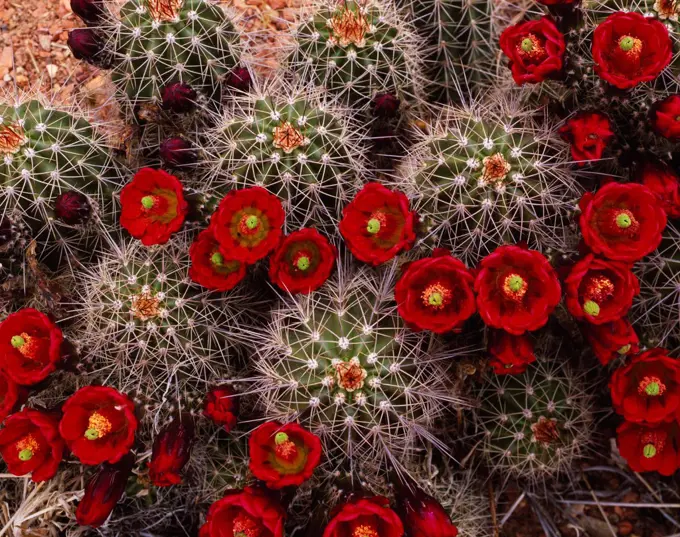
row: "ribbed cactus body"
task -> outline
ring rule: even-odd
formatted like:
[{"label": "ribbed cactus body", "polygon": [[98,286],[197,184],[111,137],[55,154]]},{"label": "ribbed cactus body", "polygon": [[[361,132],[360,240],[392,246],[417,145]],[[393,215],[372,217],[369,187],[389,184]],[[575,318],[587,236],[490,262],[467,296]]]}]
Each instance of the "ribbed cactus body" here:
[{"label": "ribbed cactus body", "polygon": [[204,172],[195,185],[197,190],[212,190],[213,195],[221,197],[230,189],[263,186],[280,198],[287,213],[287,225],[292,229],[313,225],[331,225],[339,219],[341,209],[351,198],[353,189],[360,180],[365,150],[362,146],[363,131],[314,88],[299,89],[273,84],[252,95],[235,97],[234,101],[216,127],[205,135],[205,160],[201,165]]},{"label": "ribbed cactus body", "polygon": [[120,9],[120,21],[116,21],[102,29],[107,39],[107,47],[111,52],[115,66],[111,75],[123,98],[133,105],[147,101],[159,101],[162,88],[172,83],[183,82],[202,92],[207,96],[219,99],[222,79],[238,62],[240,57],[239,36],[229,15],[218,5],[206,0],[130,0]]},{"label": "ribbed cactus body", "polygon": [[326,88],[346,102],[364,106],[378,93],[391,93],[407,101],[413,101],[419,91],[420,78],[417,43],[409,24],[400,18],[391,2],[359,2],[351,1],[338,3],[328,0],[322,0],[312,6],[309,13],[305,13],[294,33],[295,47],[289,58],[290,66],[306,80]]},{"label": "ribbed cactus body", "polygon": [[549,248],[565,250],[573,246],[569,225],[569,215],[580,196],[581,188],[565,167],[566,147],[551,127],[540,127],[528,118],[513,113],[502,105],[481,106],[473,110],[449,109],[432,128],[430,134],[422,135],[399,172],[399,176],[426,228],[428,243],[451,249],[455,255],[473,264],[502,244],[525,241],[533,248],[543,251]]},{"label": "ribbed cactus body", "polygon": [[431,440],[430,431],[451,405],[462,402],[455,394],[449,374],[458,351],[452,347],[444,352],[428,334],[413,332],[406,328],[397,313],[393,297],[393,285],[398,272],[396,264],[378,271],[344,265],[321,289],[310,295],[285,299],[272,313],[272,321],[265,339],[259,349],[260,359],[256,364],[261,401],[268,416],[286,420],[296,418],[322,437],[329,457],[338,464],[344,462],[358,467],[367,462],[380,463],[390,454],[397,456],[409,452],[416,443]]},{"label": "ribbed cactus body", "polygon": [[[45,249],[73,253],[101,228],[101,223],[113,222],[115,209],[114,194],[124,182],[122,171],[107,149],[105,142],[85,119],[75,117],[66,112],[46,107],[36,99],[16,105],[0,104],[0,214],[10,215],[23,221],[31,228],[36,239],[47,242]],[[59,217],[56,210],[58,198],[66,193],[79,197],[87,215],[82,217]]]},{"label": "ribbed cactus body", "polygon": [[493,375],[480,394],[481,407],[478,420],[484,436],[483,452],[489,463],[495,470],[531,481],[560,473],[568,472],[575,461],[584,454],[592,436],[593,417],[591,400],[580,380],[572,373],[559,356],[552,362],[540,355],[537,362],[529,367],[526,372],[518,375]]}]

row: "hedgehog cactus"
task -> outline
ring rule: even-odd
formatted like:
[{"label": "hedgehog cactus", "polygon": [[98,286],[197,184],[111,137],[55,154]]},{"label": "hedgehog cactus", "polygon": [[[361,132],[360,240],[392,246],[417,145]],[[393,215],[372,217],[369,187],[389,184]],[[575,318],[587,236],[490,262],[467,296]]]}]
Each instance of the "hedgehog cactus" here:
[{"label": "hedgehog cactus", "polygon": [[[113,383],[119,390],[136,394],[153,402],[163,401],[170,396],[177,396],[187,390],[204,393],[208,383],[229,374],[238,356],[238,343],[244,341],[250,312],[258,312],[258,301],[241,286],[228,295],[210,294],[193,285],[189,278],[188,240],[180,236],[164,247],[149,250],[134,241],[102,253],[99,261],[77,273],[78,300],[73,304],[75,321],[72,334],[74,342],[81,348],[91,369],[102,375],[105,382]],[[165,393],[172,386],[172,392]]]},{"label": "hedgehog cactus", "polygon": [[259,350],[260,359],[255,365],[259,372],[257,389],[267,416],[283,421],[297,419],[325,441],[325,451],[337,467],[344,463],[360,469],[367,462],[380,463],[389,458],[394,462],[402,455],[411,451],[418,441],[431,441],[435,421],[444,415],[449,407],[463,404],[447,379],[447,372],[462,351],[454,348],[444,351],[430,335],[409,331],[398,316],[393,298],[393,287],[399,268],[394,262],[378,271],[341,265],[337,273],[321,289],[310,295],[300,295],[283,300],[272,312],[271,324]]},{"label": "hedgehog cactus", "polygon": [[132,106],[146,102],[160,102],[162,88],[179,81],[189,85],[194,89],[202,91],[207,97],[219,100],[219,87],[224,78],[237,64],[240,57],[239,34],[233,24],[231,17],[221,7],[206,0],[130,0],[120,9],[120,20],[111,19],[99,29],[106,38],[106,47],[113,59],[114,67],[112,77],[120,92],[122,99]]},{"label": "hedgehog cactus", "polygon": [[539,356],[538,361],[520,375],[494,375],[484,387],[480,395],[481,407],[478,419],[482,431],[485,435],[483,453],[494,470],[533,482],[554,475],[568,472],[577,459],[583,455],[591,440],[593,421],[591,397],[585,392],[579,378],[575,377],[559,356],[555,362]]},{"label": "hedgehog cactus", "polygon": [[526,241],[530,247],[545,252],[548,247],[563,251],[575,246],[569,216],[581,194],[581,187],[572,177],[564,163],[567,158],[565,146],[552,126],[540,127],[531,120],[528,113],[516,114],[509,103],[499,97],[498,103],[487,106],[476,106],[471,109],[447,109],[429,134],[423,135],[400,170],[399,175],[403,188],[414,201],[414,208],[424,221],[427,233],[426,241],[453,250],[454,254],[472,265],[502,244]]},{"label": "hedgehog cactus", "polygon": [[633,306],[632,322],[648,345],[652,347],[664,347],[672,351],[680,351],[680,230],[677,221],[669,221],[663,233],[663,239],[657,250],[635,265],[635,271],[640,283],[640,295]]},{"label": "hedgehog cactus", "polygon": [[353,187],[359,182],[363,166],[365,149],[361,145],[363,137],[362,130],[339,111],[318,89],[289,87],[281,82],[274,82],[250,95],[236,96],[215,129],[206,133],[204,170],[206,177],[199,177],[195,186],[197,190],[211,189],[219,198],[232,188],[263,186],[281,199],[287,214],[287,223],[294,228],[311,225],[331,225],[338,220],[341,208],[351,199]]},{"label": "hedgehog cactus", "polygon": [[364,106],[378,93],[394,94],[403,101],[413,103],[419,94],[420,76],[418,69],[419,62],[416,38],[409,25],[399,17],[394,6],[389,2],[378,2],[374,0],[363,2],[350,1],[339,3],[329,0],[319,0],[294,31],[295,47],[289,58],[290,66],[306,80],[325,87],[331,92],[341,97],[344,102]]},{"label": "hedgehog cactus", "polygon": [[100,234],[102,224],[113,222],[115,207],[113,195],[123,183],[122,171],[107,150],[104,141],[86,120],[45,106],[35,99],[14,105],[0,103],[0,214],[22,221],[31,228],[34,237],[44,245],[45,253],[54,250],[59,254],[67,253],[72,255],[85,249],[88,240]]}]

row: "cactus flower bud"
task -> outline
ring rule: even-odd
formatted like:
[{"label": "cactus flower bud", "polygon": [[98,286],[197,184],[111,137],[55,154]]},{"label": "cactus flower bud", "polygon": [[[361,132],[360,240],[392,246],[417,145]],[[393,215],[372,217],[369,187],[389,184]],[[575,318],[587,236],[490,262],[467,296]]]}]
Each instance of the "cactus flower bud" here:
[{"label": "cactus flower bud", "polygon": [[459,532],[444,509],[439,502],[419,489],[413,491],[405,487],[401,491],[399,502],[400,512],[406,533],[411,537],[456,537]]},{"label": "cactus flower bud", "polygon": [[174,83],[165,87],[162,92],[162,105],[164,109],[180,114],[184,114],[192,112],[196,107],[197,92],[190,86],[183,83]]},{"label": "cactus flower bud", "polygon": [[154,441],[151,460],[148,464],[149,468],[149,476],[152,483],[157,486],[168,486],[181,483],[182,479],[179,473],[189,460],[194,439],[194,425],[193,420],[189,414],[182,414],[179,418],[174,420],[157,435]]},{"label": "cactus flower bud", "polygon": [[123,493],[134,462],[134,457],[130,453],[115,464],[104,463],[86,486],[85,493],[76,510],[76,520],[82,526],[99,527],[104,523],[121,497]]},{"label": "cactus flower bud", "polygon": [[77,59],[87,61],[91,63],[94,62],[96,56],[102,52],[104,44],[98,35],[92,29],[74,29],[69,32],[67,43],[73,55]]},{"label": "cactus flower bud", "polygon": [[226,85],[231,88],[246,92],[250,89],[252,82],[250,71],[246,68],[237,66],[231,71],[226,80]]},{"label": "cactus flower bud", "polygon": [[105,10],[102,0],[71,0],[70,5],[73,12],[86,23],[91,24],[99,22],[103,17]]},{"label": "cactus flower bud", "polygon": [[373,115],[378,117],[389,118],[395,117],[397,115],[400,105],[400,100],[394,95],[390,93],[379,93],[374,98],[372,103]]},{"label": "cactus flower bud", "polygon": [[177,167],[178,166],[193,164],[197,161],[197,154],[191,143],[183,138],[179,137],[171,137],[162,142],[160,149],[160,155],[164,162],[168,165]]},{"label": "cactus flower bud", "polygon": [[91,207],[87,197],[81,193],[74,191],[69,191],[61,194],[56,198],[54,210],[57,217],[65,223],[70,225],[83,224],[89,219],[91,212]]}]

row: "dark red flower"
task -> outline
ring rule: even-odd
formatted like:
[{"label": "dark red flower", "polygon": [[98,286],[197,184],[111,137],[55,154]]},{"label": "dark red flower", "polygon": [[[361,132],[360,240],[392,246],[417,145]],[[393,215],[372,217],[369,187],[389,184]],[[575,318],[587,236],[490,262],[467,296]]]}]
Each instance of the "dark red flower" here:
[{"label": "dark red flower", "polygon": [[167,110],[180,114],[186,114],[192,112],[196,107],[197,92],[192,87],[184,83],[177,82],[164,87],[162,91],[162,107]]},{"label": "dark red flower", "polygon": [[20,399],[20,387],[0,368],[0,425],[8,415],[13,411]]},{"label": "dark red flower", "polygon": [[672,49],[671,40],[666,26],[659,21],[636,12],[615,12],[597,26],[593,34],[592,51],[596,72],[600,77],[619,89],[629,89],[640,83],[653,80],[666,68],[672,57]]},{"label": "dark red flower", "polygon": [[243,280],[246,274],[246,264],[240,261],[226,259],[219,249],[219,243],[214,239],[213,232],[209,229],[201,232],[192,244],[189,251],[191,262],[189,273],[191,279],[206,288],[219,291],[227,291],[232,289]]},{"label": "dark red flower", "polygon": [[599,325],[615,321],[626,315],[632,304],[633,297],[639,294],[639,286],[637,278],[631,271],[629,265],[624,263],[597,258],[593,255],[589,254],[573,266],[565,281],[566,293],[566,305],[569,311],[576,319],[583,320]]},{"label": "dark red flower", "polygon": [[81,60],[91,62],[95,61],[104,48],[104,43],[97,33],[89,28],[83,29],[74,29],[69,32],[67,40],[67,44],[75,58]]},{"label": "dark red flower", "polygon": [[228,76],[226,80],[226,86],[245,92],[249,91],[252,84],[252,78],[249,70],[245,67],[235,67]]},{"label": "dark red flower", "polygon": [[102,0],[71,0],[70,2],[71,10],[86,23],[93,24],[99,22],[103,17],[106,11]]},{"label": "dark red flower", "polygon": [[306,294],[317,289],[328,279],[334,268],[338,250],[329,242],[327,238],[314,229],[306,228],[294,232],[284,238],[271,256],[269,274],[270,280],[282,289],[291,293],[299,293]]},{"label": "dark red flower", "polygon": [[536,359],[534,353],[533,343],[528,335],[516,336],[508,333],[502,330],[493,330],[491,334],[488,351],[491,356],[489,364],[493,369],[496,374],[518,374],[524,372],[529,364],[533,363]]},{"label": "dark red flower", "polygon": [[389,501],[385,497],[375,496],[377,497],[357,498],[335,509],[332,518],[324,530],[323,537],[402,537],[404,533],[404,528],[397,514],[389,508]]},{"label": "dark red flower", "polygon": [[42,381],[52,372],[56,369],[56,365],[61,358],[61,348],[63,341],[62,331],[44,314],[32,308],[24,308],[10,315],[0,324],[0,366],[15,383],[22,385],[32,385]]},{"label": "dark red flower", "polygon": [[662,101],[655,103],[652,122],[655,129],[660,135],[672,140],[677,140],[680,136],[680,95],[672,95]]},{"label": "dark red flower", "polygon": [[178,167],[189,165],[195,163],[198,158],[197,152],[190,142],[181,137],[171,137],[162,142],[159,149],[159,153],[164,163],[169,166]]},{"label": "dark red flower", "polygon": [[129,453],[115,464],[104,463],[99,467],[94,475],[85,486],[85,492],[76,509],[76,519],[79,525],[83,526],[98,527],[104,523],[125,491],[128,479],[131,474],[135,458]]},{"label": "dark red flower", "polygon": [[639,423],[654,423],[673,420],[680,406],[680,364],[677,359],[670,358],[667,351],[657,348],[645,352],[633,358],[628,365],[615,369],[609,383],[614,410],[628,421]]},{"label": "dark red flower", "polygon": [[74,191],[69,191],[61,194],[56,198],[54,209],[55,214],[60,220],[69,225],[77,225],[85,223],[90,217],[92,210],[87,197],[81,193]]},{"label": "dark red flower", "polygon": [[217,424],[222,425],[227,432],[231,431],[237,424],[240,404],[239,399],[235,392],[229,386],[217,386],[209,391],[205,396],[203,415],[207,417]]},{"label": "dark red flower", "polygon": [[637,335],[631,324],[626,317],[622,317],[611,322],[599,325],[588,323],[582,324],[582,330],[597,357],[604,366],[613,360],[621,356],[632,355],[637,354],[639,350],[639,340]]},{"label": "dark red flower", "polygon": [[296,423],[281,424],[276,422],[266,422],[252,432],[249,439],[250,470],[255,477],[265,482],[270,489],[279,489],[289,486],[298,486],[311,477],[321,458],[322,448],[319,438]]},{"label": "dark red flower", "polygon": [[246,487],[245,489],[228,491],[224,497],[211,505],[207,517],[206,523],[200,528],[199,537],[230,537],[234,536],[259,537],[284,537],[284,522],[286,515],[285,511],[279,503],[270,497],[262,490]]},{"label": "dark red flower", "polygon": [[389,118],[396,117],[398,113],[400,105],[400,101],[397,96],[391,93],[379,93],[372,99],[372,107],[373,115],[378,117]]},{"label": "dark red flower", "polygon": [[376,266],[388,261],[402,251],[410,249],[416,238],[415,234],[416,214],[409,210],[409,201],[402,192],[392,191],[377,183],[368,183],[343,210],[343,217],[339,225],[340,232],[353,255],[358,259]]},{"label": "dark red flower", "polygon": [[569,119],[565,125],[559,129],[559,133],[565,140],[571,144],[571,152],[572,158],[582,166],[587,161],[600,160],[604,150],[608,142],[614,137],[609,120],[605,115],[594,112],[582,112]]},{"label": "dark red flower", "polygon": [[266,256],[280,242],[285,216],[282,205],[279,199],[260,186],[231,191],[223,199],[211,219],[210,229],[220,245],[220,249],[225,258],[238,260],[244,263],[251,264]]},{"label": "dark red flower", "polygon": [[32,473],[32,481],[39,482],[51,479],[56,473],[62,458],[64,447],[64,442],[58,432],[58,418],[47,413],[28,408],[9,416],[6,420],[4,426],[0,431],[0,452],[11,474],[19,476]]},{"label": "dark red flower", "polygon": [[569,5],[574,3],[578,0],[536,0],[541,4],[550,6],[553,5]]},{"label": "dark red flower", "polygon": [[579,222],[584,241],[593,252],[614,260],[632,262],[637,261],[657,248],[662,238],[662,232],[666,225],[666,215],[655,194],[648,187],[635,183],[624,184],[612,182],[605,185],[594,194],[590,193],[584,194],[579,203],[581,211]]},{"label": "dark red flower", "polygon": [[147,246],[166,243],[173,233],[181,229],[188,209],[188,205],[184,198],[181,184],[177,178],[164,171],[147,168],[141,168],[132,179],[122,190],[120,195],[121,207],[120,223],[134,238],[141,239],[142,243]]},{"label": "dark red flower", "polygon": [[128,453],[133,444],[138,423],[135,414],[134,404],[127,396],[109,387],[87,386],[80,389],[65,402],[62,409],[63,415],[59,427],[61,435],[75,456],[84,464],[94,465],[104,462],[115,463]]},{"label": "dark red flower", "polygon": [[539,83],[552,76],[556,75],[563,68],[563,58],[566,48],[564,37],[549,17],[542,17],[541,19],[524,22],[507,28],[500,36],[500,46],[503,52],[510,60],[509,66],[516,84],[521,85],[527,83]]},{"label": "dark red flower", "polygon": [[406,532],[409,537],[455,537],[459,534],[456,526],[452,523],[450,517],[439,502],[419,489],[414,491],[404,488],[399,496],[399,508]]},{"label": "dark red flower", "polygon": [[414,331],[429,330],[439,334],[459,329],[464,322],[476,312],[476,305],[473,291],[474,277],[461,261],[452,257],[447,250],[437,248],[431,257],[415,261],[407,266],[395,287],[395,296],[399,314]]},{"label": "dark red flower", "polygon": [[617,428],[617,442],[620,454],[627,462],[632,471],[639,472],[647,472],[656,471],[665,476],[669,476],[675,473],[679,466],[679,436],[678,423],[670,422],[653,425],[638,424],[630,422],[624,422]]},{"label": "dark red flower", "polygon": [[189,414],[182,414],[179,419],[174,420],[160,431],[154,440],[151,459],[148,464],[149,470],[149,477],[152,484],[162,487],[179,484],[183,481],[180,472],[189,460],[194,440],[194,425],[193,420]]},{"label": "dark red flower", "polygon": [[669,166],[662,163],[658,163],[646,162],[641,168],[637,170],[637,179],[655,195],[660,202],[668,218],[680,218],[680,178]]},{"label": "dark red flower", "polygon": [[504,330],[514,335],[521,335],[526,331],[535,330],[545,325],[550,314],[561,300],[561,290],[557,275],[547,259],[540,252],[513,245],[499,247],[481,261],[474,286],[477,296],[477,306],[483,320],[488,326]]}]

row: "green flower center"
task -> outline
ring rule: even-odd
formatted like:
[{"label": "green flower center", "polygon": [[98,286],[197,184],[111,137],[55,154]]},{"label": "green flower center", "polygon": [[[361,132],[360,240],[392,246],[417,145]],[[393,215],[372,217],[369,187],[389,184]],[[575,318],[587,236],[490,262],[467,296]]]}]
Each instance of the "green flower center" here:
[{"label": "green flower center", "polygon": [[616,225],[620,228],[625,229],[629,228],[632,224],[632,220],[629,214],[625,213],[620,213],[620,214],[616,216]]},{"label": "green flower center", "polygon": [[153,196],[145,196],[141,198],[141,203],[144,208],[148,210],[153,208],[155,204],[155,200]]},{"label": "green flower center", "polygon": [[657,450],[655,446],[652,444],[648,444],[643,447],[643,456],[646,458],[652,458],[657,454]]},{"label": "green flower center", "polygon": [[85,430],[84,436],[89,440],[95,440],[99,438],[100,434],[98,430],[93,428],[92,428]]},{"label": "green flower center", "polygon": [[280,445],[283,444],[289,440],[289,439],[288,435],[284,432],[280,432],[275,435],[275,441],[276,445]]},{"label": "green flower center", "polygon": [[620,48],[625,52],[632,50],[635,45],[635,41],[633,37],[629,36],[625,36],[620,39],[619,44]]},{"label": "green flower center", "polygon": [[305,256],[302,256],[297,260],[296,265],[299,270],[303,271],[307,270],[310,266],[310,261],[309,257]]},{"label": "green flower center", "polygon": [[600,311],[600,306],[595,302],[591,300],[587,300],[583,305],[583,311],[587,314],[595,317],[599,315]]},{"label": "green flower center", "polygon": [[256,229],[259,224],[259,219],[258,217],[254,215],[249,215],[251,216],[248,216],[245,222],[246,227],[251,230]]},{"label": "green flower center", "polygon": [[524,285],[524,281],[522,277],[518,275],[512,275],[507,279],[507,284],[509,288],[512,292],[518,292],[522,289]]},{"label": "green flower center", "polygon": [[618,349],[618,354],[623,355],[627,354],[630,350],[632,346],[631,344],[627,344]]},{"label": "green flower center", "polygon": [[439,292],[434,292],[429,296],[428,300],[429,304],[433,306],[441,306],[443,303],[443,295]]},{"label": "green flower center", "polygon": [[370,218],[372,219],[368,220],[366,230],[367,228],[368,233],[372,234],[376,234],[380,231],[381,227],[381,224],[378,218]]},{"label": "green flower center", "polygon": [[24,462],[28,461],[32,459],[34,455],[33,451],[30,449],[26,448],[26,449],[21,450],[18,455],[19,459]]},{"label": "green flower center", "polygon": [[221,253],[217,252],[215,252],[211,257],[211,263],[216,266],[219,267],[223,265],[224,259],[224,258]]},{"label": "green flower center", "polygon": [[25,338],[19,335],[16,335],[11,338],[11,343],[12,347],[17,348],[17,349],[22,347],[26,344]]},{"label": "green flower center", "polygon": [[661,391],[660,386],[657,382],[650,382],[645,388],[645,393],[649,396],[657,396],[659,395]]},{"label": "green flower center", "polygon": [[532,51],[534,47],[534,43],[532,39],[530,38],[524,38],[521,42],[521,49],[525,52],[530,52]]}]

